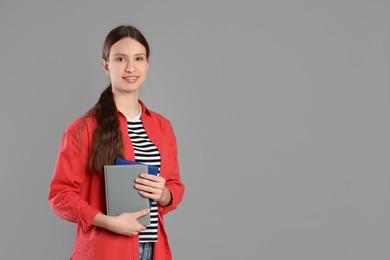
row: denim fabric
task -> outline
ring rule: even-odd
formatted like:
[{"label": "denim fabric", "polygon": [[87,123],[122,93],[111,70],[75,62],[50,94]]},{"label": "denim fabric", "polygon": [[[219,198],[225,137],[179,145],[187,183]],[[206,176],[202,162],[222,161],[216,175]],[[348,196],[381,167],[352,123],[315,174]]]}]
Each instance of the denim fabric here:
[{"label": "denim fabric", "polygon": [[152,242],[148,242],[146,243],[140,243],[139,246],[139,260],[152,260],[153,256],[153,249],[154,243]]}]

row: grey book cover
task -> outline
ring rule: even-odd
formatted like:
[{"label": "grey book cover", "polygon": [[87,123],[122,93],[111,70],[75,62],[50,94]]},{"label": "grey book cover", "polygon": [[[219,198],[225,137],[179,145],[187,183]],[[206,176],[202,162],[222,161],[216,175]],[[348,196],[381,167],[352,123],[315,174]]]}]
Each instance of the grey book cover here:
[{"label": "grey book cover", "polygon": [[[135,212],[149,207],[149,200],[140,195],[138,190],[134,187],[136,178],[139,177],[140,173],[148,173],[148,166],[139,164],[135,165],[105,165],[104,168],[105,185],[106,195],[106,201],[107,215],[111,216],[115,216],[125,212]],[[150,225],[150,212],[137,220],[142,224],[145,225]]]}]

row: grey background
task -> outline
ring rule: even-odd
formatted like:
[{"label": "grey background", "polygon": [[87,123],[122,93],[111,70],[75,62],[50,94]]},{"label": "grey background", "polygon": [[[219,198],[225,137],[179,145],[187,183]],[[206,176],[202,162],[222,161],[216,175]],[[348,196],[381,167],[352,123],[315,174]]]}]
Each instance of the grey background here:
[{"label": "grey background", "polygon": [[187,188],[183,202],[178,209],[165,217],[174,259],[320,259],[389,259],[390,227],[389,123],[390,93],[390,8],[389,1],[158,1],[28,1],[0,0],[0,74],[1,78],[0,113],[1,118],[0,259],[69,259],[73,244],[74,224],[58,218],[50,209],[46,197],[62,132],[67,124],[92,106],[108,82],[100,66],[101,48],[105,35],[114,27],[121,24],[132,24],[140,28],[151,44],[152,54],[148,78],[143,86],[141,97],[150,108],[163,114],[172,121],[178,141],[182,178]]}]

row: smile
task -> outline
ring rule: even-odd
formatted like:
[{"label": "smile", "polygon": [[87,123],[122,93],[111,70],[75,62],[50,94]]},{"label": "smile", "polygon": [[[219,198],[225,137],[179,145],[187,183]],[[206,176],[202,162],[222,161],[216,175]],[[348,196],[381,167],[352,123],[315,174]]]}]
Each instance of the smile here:
[{"label": "smile", "polygon": [[128,76],[130,77],[123,77],[124,80],[129,83],[135,83],[137,81],[138,77],[139,76],[130,76],[132,77]]}]

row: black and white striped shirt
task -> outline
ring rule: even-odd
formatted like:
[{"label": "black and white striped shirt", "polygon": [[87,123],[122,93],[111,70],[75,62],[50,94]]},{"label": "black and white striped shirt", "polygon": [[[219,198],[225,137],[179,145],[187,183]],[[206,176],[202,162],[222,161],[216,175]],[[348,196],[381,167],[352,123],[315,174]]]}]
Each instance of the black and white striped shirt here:
[{"label": "black and white striped shirt", "polygon": [[[127,117],[128,133],[131,141],[133,145],[135,157],[135,161],[143,163],[160,167],[161,159],[160,154],[158,149],[152,141],[148,137],[141,120],[141,111],[138,116],[131,119]],[[157,203],[153,200],[151,207],[150,214],[150,218],[151,224],[147,226],[146,230],[139,232],[139,243],[152,242],[157,242],[158,222],[158,207]]]}]

